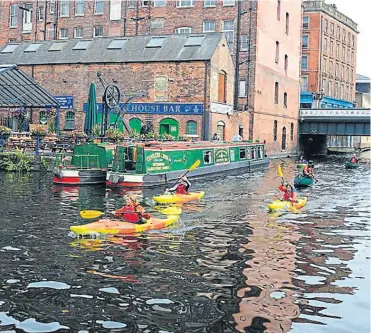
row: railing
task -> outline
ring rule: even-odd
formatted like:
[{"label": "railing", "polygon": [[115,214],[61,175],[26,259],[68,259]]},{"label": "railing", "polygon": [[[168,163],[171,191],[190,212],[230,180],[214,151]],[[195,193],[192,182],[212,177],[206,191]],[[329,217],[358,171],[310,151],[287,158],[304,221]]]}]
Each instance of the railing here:
[{"label": "railing", "polygon": [[348,118],[357,117],[370,117],[371,114],[370,109],[349,109],[351,108],[345,109],[346,108],[342,109],[301,109],[299,113],[301,117],[305,118],[306,117],[350,117]]}]

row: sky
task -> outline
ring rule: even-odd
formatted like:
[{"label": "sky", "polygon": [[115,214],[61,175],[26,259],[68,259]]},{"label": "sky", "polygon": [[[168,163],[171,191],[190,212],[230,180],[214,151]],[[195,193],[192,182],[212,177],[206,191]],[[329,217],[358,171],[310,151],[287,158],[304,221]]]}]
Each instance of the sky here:
[{"label": "sky", "polygon": [[356,72],[359,74],[365,75],[371,78],[371,0],[326,0],[326,4],[336,4],[338,10],[358,24],[358,28],[359,32],[358,37],[357,64]]}]

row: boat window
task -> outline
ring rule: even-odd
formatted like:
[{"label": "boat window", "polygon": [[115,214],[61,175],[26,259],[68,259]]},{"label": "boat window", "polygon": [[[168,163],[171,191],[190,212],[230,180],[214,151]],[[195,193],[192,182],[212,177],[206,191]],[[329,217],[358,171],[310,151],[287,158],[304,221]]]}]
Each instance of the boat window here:
[{"label": "boat window", "polygon": [[239,151],[239,155],[240,159],[246,159],[246,148],[240,148]]},{"label": "boat window", "polygon": [[247,148],[247,152],[246,157],[247,159],[251,159],[251,149],[249,148]]},{"label": "boat window", "polygon": [[203,154],[204,165],[205,164],[209,164],[213,162],[212,156],[212,152],[210,149],[209,151],[205,151]]},{"label": "boat window", "polygon": [[258,159],[262,159],[263,157],[263,150],[261,146],[259,147],[258,148]]},{"label": "boat window", "polygon": [[252,148],[251,151],[251,159],[253,159],[253,161],[256,157],[255,148]]},{"label": "boat window", "polygon": [[235,152],[234,148],[231,148],[230,151],[230,161],[233,162],[235,161]]}]

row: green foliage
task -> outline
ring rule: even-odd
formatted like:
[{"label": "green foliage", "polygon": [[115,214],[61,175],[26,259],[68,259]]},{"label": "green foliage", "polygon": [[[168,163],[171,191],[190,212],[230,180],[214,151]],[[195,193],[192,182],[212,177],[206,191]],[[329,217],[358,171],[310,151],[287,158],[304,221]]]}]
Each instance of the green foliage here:
[{"label": "green foliage", "polygon": [[38,135],[36,134],[42,135],[46,135],[46,131],[45,128],[41,127],[42,126],[39,126],[35,127],[33,130],[32,128],[31,134],[34,135]]},{"label": "green foliage", "polygon": [[118,141],[124,138],[124,135],[120,130],[116,129],[109,129],[111,130],[107,130],[106,135],[109,138],[113,140]]},{"label": "green foliage", "polygon": [[56,130],[55,125],[55,120],[54,118],[49,121],[48,130],[49,134],[55,134]]},{"label": "green foliage", "polygon": [[11,133],[11,129],[5,126],[0,126],[0,133],[3,134],[9,134]]},{"label": "green foliage", "polygon": [[100,136],[101,130],[101,125],[99,124],[95,124],[92,129],[92,134],[95,138],[96,137]]},{"label": "green foliage", "polygon": [[6,152],[1,154],[2,160],[2,166],[5,171],[6,171],[15,172],[13,171],[22,172],[27,172],[31,171],[34,158],[31,155],[27,154],[21,150],[17,148],[15,152]]}]

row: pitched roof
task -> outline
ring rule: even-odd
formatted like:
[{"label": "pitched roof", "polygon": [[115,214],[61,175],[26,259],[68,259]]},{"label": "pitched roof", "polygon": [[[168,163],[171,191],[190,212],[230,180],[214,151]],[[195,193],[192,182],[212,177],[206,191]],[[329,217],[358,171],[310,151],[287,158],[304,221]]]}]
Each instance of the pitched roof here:
[{"label": "pitched roof", "polygon": [[32,78],[13,65],[7,65],[1,66],[0,64],[0,107],[18,107],[22,106],[32,108],[38,108],[55,106],[59,105],[53,96],[46,90],[37,84]]},{"label": "pitched roof", "polygon": [[368,77],[360,74],[356,74],[356,81],[368,81],[368,83],[371,79]]},{"label": "pitched roof", "polygon": [[161,36],[113,37],[107,37],[95,38],[91,40],[53,40],[30,42],[23,42],[18,44],[7,44],[0,48],[0,64],[34,65],[41,64],[66,64],[89,63],[131,63],[154,62],[167,62],[206,61],[211,59],[222,38],[226,38],[220,33],[213,33],[209,34],[181,34]]}]

